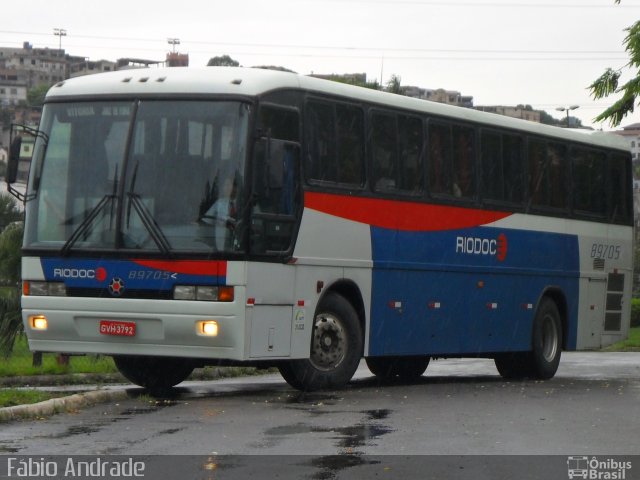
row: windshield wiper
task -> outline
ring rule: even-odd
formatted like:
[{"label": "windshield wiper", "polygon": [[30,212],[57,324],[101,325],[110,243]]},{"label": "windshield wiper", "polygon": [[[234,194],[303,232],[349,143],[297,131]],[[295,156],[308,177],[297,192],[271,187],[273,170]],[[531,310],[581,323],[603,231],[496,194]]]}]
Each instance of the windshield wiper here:
[{"label": "windshield wiper", "polygon": [[127,195],[134,209],[139,216],[145,228],[162,253],[166,254],[170,254],[170,244],[155,220],[144,204],[140,199],[139,195],[129,192]]},{"label": "windshield wiper", "polygon": [[[71,236],[63,246],[61,250],[61,256],[67,256],[70,250],[80,237],[86,233],[91,227],[94,221],[106,205],[110,203],[111,205],[110,220],[110,229],[113,228],[114,210],[114,205],[113,201],[117,196],[118,180],[118,164],[115,168],[114,183],[112,193],[105,195],[95,207],[82,213],[79,217],[84,217],[84,219],[74,231]],[[78,216],[76,216],[63,223],[66,225],[72,225],[77,220]]]},{"label": "windshield wiper", "polygon": [[[89,231],[92,226],[93,222],[102,211],[107,204],[111,203],[116,196],[112,194],[106,194],[97,205],[90,210],[85,211],[82,215],[88,214],[87,215],[63,246],[61,250],[61,256],[67,256],[70,250],[80,237]],[[72,223],[74,219],[71,219],[64,223]]]},{"label": "windshield wiper", "polygon": [[154,218],[147,208],[141,200],[139,195],[135,193],[134,189],[137,175],[138,163],[136,163],[132,177],[130,189],[127,193],[130,202],[127,211],[127,228],[129,224],[132,206],[140,218],[145,228],[148,232],[160,251],[165,254],[170,254],[171,245]]}]

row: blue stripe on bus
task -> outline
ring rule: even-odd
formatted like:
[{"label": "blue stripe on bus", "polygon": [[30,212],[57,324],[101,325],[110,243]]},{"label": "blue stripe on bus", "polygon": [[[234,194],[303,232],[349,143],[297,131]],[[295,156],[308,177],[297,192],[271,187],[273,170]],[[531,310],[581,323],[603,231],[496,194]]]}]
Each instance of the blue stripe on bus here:
[{"label": "blue stripe on bus", "polygon": [[427,354],[458,354],[526,350],[530,349],[532,323],[535,313],[535,305],[544,289],[550,286],[557,287],[565,293],[569,316],[567,347],[572,350],[576,347],[579,267],[577,236],[482,227],[444,232],[407,232],[371,227],[373,267],[369,355]]},{"label": "blue stripe on bus", "polygon": [[121,279],[126,289],[134,289],[164,291],[170,290],[176,285],[214,285],[225,284],[226,276],[219,276],[207,274],[183,273],[152,267],[133,260],[83,259],[42,258],[41,263],[46,281],[63,281],[68,288],[106,288],[113,279]]}]

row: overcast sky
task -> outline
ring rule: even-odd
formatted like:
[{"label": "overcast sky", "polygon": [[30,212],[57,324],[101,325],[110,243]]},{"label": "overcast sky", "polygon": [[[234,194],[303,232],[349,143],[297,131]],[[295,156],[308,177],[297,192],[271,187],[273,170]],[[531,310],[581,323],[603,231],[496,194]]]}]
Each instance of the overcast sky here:
[{"label": "overcast sky", "polygon": [[[166,42],[168,38],[179,38],[178,52],[190,54],[190,66],[204,66],[210,57],[228,54],[244,66],[281,65],[303,74],[365,72],[369,80],[387,82],[392,74],[400,76],[403,85],[454,90],[473,96],[475,105],[505,105],[528,104],[548,111],[558,118],[565,114],[554,110],[559,106],[580,105],[572,114],[580,118],[584,124],[609,129],[608,125],[593,124],[592,119],[612,102],[591,100],[586,87],[608,67],[621,68],[628,62],[622,46],[626,28],[640,18],[640,0],[623,0],[619,6],[612,0],[399,0],[234,0],[230,1],[102,0],[32,0],[28,2],[3,2],[0,45],[18,47],[27,40],[35,47],[58,48],[60,39],[67,53],[95,60],[128,57],[162,60],[173,47]],[[640,121],[640,111],[624,120],[623,126]],[[54,28],[66,29],[67,35],[61,38],[53,35]],[[625,69],[627,80],[632,73]]]}]

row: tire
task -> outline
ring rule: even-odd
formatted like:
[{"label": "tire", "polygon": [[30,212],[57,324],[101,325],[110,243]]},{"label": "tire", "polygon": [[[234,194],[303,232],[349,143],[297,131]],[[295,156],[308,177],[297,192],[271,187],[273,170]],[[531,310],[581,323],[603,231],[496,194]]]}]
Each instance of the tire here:
[{"label": "tire", "polygon": [[541,303],[534,322],[532,361],[531,365],[533,378],[545,380],[553,377],[557,371],[560,362],[563,339],[562,336],[562,326],[559,312],[555,302],[548,298],[544,298]]},{"label": "tire", "polygon": [[531,354],[530,352],[511,352],[500,354],[494,357],[494,362],[499,373],[504,379],[515,380],[530,377],[532,377]]},{"label": "tire", "polygon": [[380,378],[386,380],[400,379],[402,381],[410,381],[415,380],[421,376],[426,370],[431,357],[417,356],[408,356],[406,357],[370,357],[366,358],[367,365],[371,373]]},{"label": "tire", "polygon": [[310,391],[342,387],[351,379],[357,368],[363,353],[363,336],[357,313],[352,305],[342,296],[336,293],[330,292],[321,301],[317,308],[312,329],[310,355],[308,359],[294,360],[281,363],[278,367],[282,376],[290,386],[303,391]]},{"label": "tire", "polygon": [[167,392],[174,386],[185,380],[191,373],[194,367],[192,362],[181,358],[161,357],[131,356],[114,356],[113,358],[117,368],[123,376],[133,383],[145,388],[153,394],[162,394]]},{"label": "tire", "polygon": [[494,360],[499,373],[503,377],[508,379],[529,378],[544,380],[552,378],[557,371],[561,357],[562,341],[562,328],[560,316],[557,306],[554,301],[545,296],[541,301],[535,316],[532,331],[532,350],[527,352],[513,352],[497,355]]}]

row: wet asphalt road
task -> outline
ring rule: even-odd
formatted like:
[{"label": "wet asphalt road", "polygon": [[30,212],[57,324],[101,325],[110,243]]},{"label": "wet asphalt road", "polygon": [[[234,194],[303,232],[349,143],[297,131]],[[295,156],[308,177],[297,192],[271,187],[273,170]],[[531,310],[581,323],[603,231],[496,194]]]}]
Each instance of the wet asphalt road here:
[{"label": "wet asphalt road", "polygon": [[130,455],[175,454],[204,455],[248,455],[257,454],[326,456],[346,453],[372,455],[438,455],[442,454],[489,455],[513,454],[576,455],[640,455],[640,353],[564,353],[558,374],[550,381],[506,382],[499,377],[491,360],[433,360],[424,377],[412,384],[380,384],[362,364],[351,384],[343,390],[303,394],[287,386],[279,375],[271,375],[182,384],[171,398],[157,401],[143,394],[139,388],[129,388],[132,398],[116,404],[105,404],[49,418],[4,424],[0,430],[0,455],[38,455],[107,454]]}]

